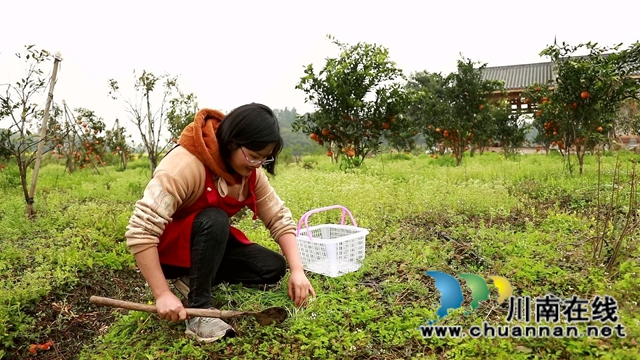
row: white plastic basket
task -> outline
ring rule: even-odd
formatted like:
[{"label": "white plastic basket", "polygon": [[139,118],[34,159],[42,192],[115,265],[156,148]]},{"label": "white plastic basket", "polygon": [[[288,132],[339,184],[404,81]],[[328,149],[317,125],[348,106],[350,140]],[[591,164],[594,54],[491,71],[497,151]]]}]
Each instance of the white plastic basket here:
[{"label": "white plastic basket", "polygon": [[[335,277],[358,270],[361,266],[365,256],[366,235],[370,234],[367,229],[358,227],[352,213],[340,204],[312,210],[306,213],[301,217],[297,228],[296,237],[298,248],[303,266],[306,270],[328,276]],[[325,224],[308,227],[308,217],[312,214],[332,209],[342,209],[342,215],[340,224]],[[346,214],[350,215],[351,225],[344,224]],[[301,228],[304,221],[305,227]]]}]

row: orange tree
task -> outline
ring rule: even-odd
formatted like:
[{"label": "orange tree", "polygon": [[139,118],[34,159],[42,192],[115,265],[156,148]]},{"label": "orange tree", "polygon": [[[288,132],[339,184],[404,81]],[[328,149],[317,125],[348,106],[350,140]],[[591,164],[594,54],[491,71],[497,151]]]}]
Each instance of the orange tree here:
[{"label": "orange tree", "polygon": [[423,71],[412,74],[406,84],[407,93],[409,98],[406,113],[408,118],[422,131],[427,148],[434,152],[444,153],[444,148],[441,143],[440,128],[433,125],[433,116],[441,116],[449,111],[449,106],[444,100],[445,78],[439,73],[430,73]]},{"label": "orange tree", "polygon": [[110,130],[106,130],[105,137],[105,143],[112,155],[117,157],[119,161],[122,170],[126,170],[128,162],[131,158],[132,147],[127,144],[127,139],[131,137],[126,133],[126,129],[119,124],[119,120],[117,118],[114,127]]},{"label": "orange tree", "polygon": [[[510,136],[506,133],[498,134],[499,131],[506,131],[510,128],[504,124],[505,126],[499,128],[499,122],[509,122],[508,114],[507,103],[494,100],[492,101],[487,101],[483,104],[479,105],[478,121],[483,125],[474,127],[466,139],[469,148],[470,156],[473,156],[477,150],[482,155],[487,147],[492,147],[498,144],[502,144],[499,138],[505,140]],[[500,89],[500,85],[496,83],[497,89]]]},{"label": "orange tree", "polygon": [[534,83],[527,88],[523,94],[524,98],[523,102],[529,106],[533,115],[532,127],[536,130],[537,133],[534,139],[540,149],[544,148],[547,154],[552,146],[557,146],[560,152],[564,155],[565,146],[559,134],[559,124],[556,119],[557,115],[553,109],[552,93],[552,89],[550,89],[549,84],[542,84]]},{"label": "orange tree", "polygon": [[98,172],[97,165],[104,165],[107,159],[105,144],[105,139],[102,134],[105,129],[105,125],[101,118],[97,117],[93,110],[82,108],[76,108],[73,113],[65,104],[64,112],[65,121],[50,125],[52,132],[52,136],[49,144],[52,149],[51,154],[55,156],[59,159],[64,159],[67,171],[71,173],[77,170],[87,167],[92,167]]},{"label": "orange tree", "polygon": [[399,81],[404,79],[402,72],[389,57],[388,50],[382,46],[360,42],[355,45],[343,44],[329,35],[331,42],[338,46],[341,52],[339,57],[328,58],[323,68],[316,74],[312,63],[303,70],[305,74],[295,88],[305,91],[306,96],[305,101],[315,105],[315,111],[298,117],[292,124],[293,131],[302,131],[319,144],[342,153],[342,158],[350,165],[358,166],[363,162],[366,155],[379,149],[384,132],[390,130],[394,124],[392,120],[398,116],[405,106],[405,92]]},{"label": "orange tree", "polygon": [[[640,70],[640,43],[636,42],[626,50],[620,50],[621,44],[613,47],[601,47],[593,43],[589,43],[572,46],[565,44],[559,45],[555,44],[544,49],[541,54],[549,57],[554,64],[556,81],[547,85],[555,87],[546,102],[539,105],[542,114],[549,113],[553,129],[557,134],[558,147],[565,149],[568,168],[572,171],[570,151],[574,148],[579,164],[579,173],[583,174],[584,156],[587,150],[595,145],[604,143],[607,139],[606,134],[613,129],[620,105],[627,98],[638,98],[640,82],[628,76]],[[583,48],[589,51],[588,56],[573,56],[574,52]]]},{"label": "orange tree", "polygon": [[452,73],[445,77],[440,74],[431,74],[423,72],[414,74],[411,80],[411,102],[407,111],[417,121],[422,122],[422,130],[425,137],[432,145],[441,146],[451,149],[457,165],[461,165],[463,153],[468,150],[475,133],[481,131],[491,125],[491,117],[483,116],[487,111],[486,107],[487,99],[495,90],[499,90],[501,86],[499,82],[482,79],[482,71],[486,64],[476,67],[477,63],[465,58],[458,61],[457,72]]},{"label": "orange tree", "polygon": [[505,156],[508,157],[515,155],[517,150],[522,147],[526,139],[526,134],[529,130],[530,126],[525,122],[520,111],[513,111],[509,101],[500,101],[502,102],[488,103],[486,106],[488,110],[483,116],[489,117],[484,122],[493,134],[493,140],[499,143]]},{"label": "orange tree", "polygon": [[398,116],[392,117],[388,123],[383,123],[384,133],[384,137],[388,142],[391,147],[400,153],[401,152],[409,153],[416,148],[416,136],[418,133],[418,126],[411,118],[400,113]]}]

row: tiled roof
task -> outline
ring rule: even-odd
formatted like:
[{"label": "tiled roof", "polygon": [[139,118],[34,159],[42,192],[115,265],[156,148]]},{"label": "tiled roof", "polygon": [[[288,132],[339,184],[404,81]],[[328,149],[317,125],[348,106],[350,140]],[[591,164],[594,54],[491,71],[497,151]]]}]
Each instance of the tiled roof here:
[{"label": "tiled roof", "polygon": [[544,84],[553,79],[552,62],[546,62],[544,63],[538,63],[517,65],[490,67],[486,67],[483,72],[483,78],[486,80],[502,80],[505,84],[505,89],[509,90],[518,89],[523,89],[535,83]]},{"label": "tiled roof", "polygon": [[[486,67],[483,72],[483,79],[488,80],[500,80],[504,81],[506,90],[516,90],[523,89],[535,83],[545,84],[550,80],[554,80],[552,62],[544,62],[538,63],[515,65],[490,67]],[[640,71],[636,71],[629,74],[635,78],[640,77]]]}]

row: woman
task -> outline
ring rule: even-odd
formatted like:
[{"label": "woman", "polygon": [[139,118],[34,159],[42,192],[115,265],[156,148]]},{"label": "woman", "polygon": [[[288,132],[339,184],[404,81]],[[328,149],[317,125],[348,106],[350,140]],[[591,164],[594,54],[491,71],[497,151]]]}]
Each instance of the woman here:
[{"label": "woman", "polygon": [[[193,317],[188,319],[182,303],[170,289],[166,280],[179,278],[187,284],[187,305],[192,308],[208,308],[212,306],[211,287],[220,282],[254,284],[276,283],[285,275],[287,262],[290,270],[288,292],[297,307],[304,304],[310,294],[315,296],[315,291],[304,274],[295,239],[296,225],[289,210],[274,191],[260,167],[264,167],[268,173],[274,174],[277,157],[283,146],[278,123],[271,109],[264,105],[252,103],[238,107],[225,117],[218,110],[202,109],[182,133],[177,146],[162,159],[146,188],[142,199],[137,202],[126,232],[127,243],[144,277],[152,289],[159,317],[173,321],[186,320],[186,334],[204,342],[209,342],[234,333],[233,328],[220,319]],[[239,230],[230,226],[228,219],[244,207],[249,207],[268,229],[285,256],[252,242]]]}]

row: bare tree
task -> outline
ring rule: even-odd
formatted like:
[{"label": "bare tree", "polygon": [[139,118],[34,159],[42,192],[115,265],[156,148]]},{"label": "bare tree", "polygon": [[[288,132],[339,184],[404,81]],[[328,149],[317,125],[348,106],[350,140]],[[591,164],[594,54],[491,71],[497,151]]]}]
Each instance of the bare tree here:
[{"label": "bare tree", "polygon": [[[169,109],[172,96],[179,91],[177,84],[177,77],[172,77],[167,74],[158,76],[151,72],[143,70],[142,74],[138,77],[134,70],[134,87],[137,97],[133,100],[126,100],[126,109],[129,115],[129,120],[135,125],[138,130],[145,148],[148,154],[150,166],[151,174],[155,171],[161,155],[167,148],[171,144],[171,140],[163,136],[163,131],[166,127],[167,119],[167,113]],[[113,99],[117,99],[122,96],[118,82],[111,78],[109,81],[110,90],[109,94]],[[162,94],[154,93],[161,87]],[[156,107],[151,105],[156,102]]]},{"label": "bare tree", "polygon": [[[34,45],[25,46],[25,52],[15,54],[19,59],[23,59],[25,63],[25,74],[23,78],[13,83],[0,85],[4,89],[0,91],[0,126],[6,121],[9,125],[4,128],[0,128],[0,149],[6,154],[15,159],[19,170],[20,178],[25,200],[27,204],[27,212],[30,217],[36,214],[33,208],[35,190],[41,154],[52,149],[44,148],[48,139],[47,126],[49,119],[49,111],[53,98],[52,92],[58,63],[62,60],[59,56],[55,56],[54,67],[54,72],[50,79],[41,69],[44,63],[52,58],[51,54],[45,50],[36,50]],[[45,109],[43,110],[38,103],[38,98],[42,96],[50,80],[51,82]],[[35,161],[36,164],[30,187],[27,178],[27,174],[30,167]],[[38,130],[38,120],[42,120],[41,126]]]}]

